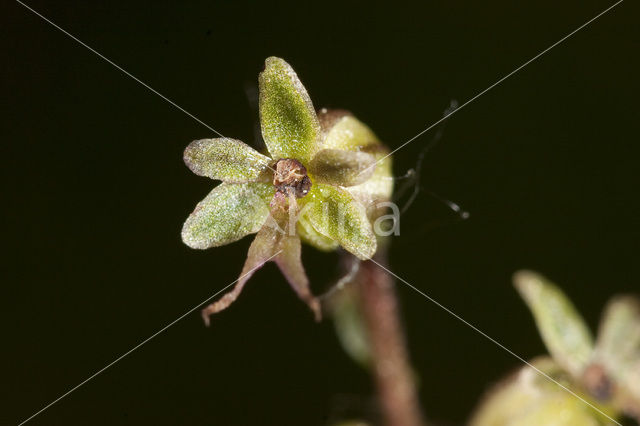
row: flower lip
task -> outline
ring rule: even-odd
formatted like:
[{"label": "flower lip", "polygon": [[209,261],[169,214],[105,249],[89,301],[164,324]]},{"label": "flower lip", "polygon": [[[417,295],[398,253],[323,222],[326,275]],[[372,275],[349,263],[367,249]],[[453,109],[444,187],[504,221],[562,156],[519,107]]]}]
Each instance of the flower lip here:
[{"label": "flower lip", "polygon": [[312,185],[310,178],[308,177],[306,169],[301,162],[295,159],[288,158],[284,158],[277,161],[275,165],[275,170],[273,184],[275,186],[276,190],[287,195],[294,194],[296,198],[302,198],[308,193]]}]

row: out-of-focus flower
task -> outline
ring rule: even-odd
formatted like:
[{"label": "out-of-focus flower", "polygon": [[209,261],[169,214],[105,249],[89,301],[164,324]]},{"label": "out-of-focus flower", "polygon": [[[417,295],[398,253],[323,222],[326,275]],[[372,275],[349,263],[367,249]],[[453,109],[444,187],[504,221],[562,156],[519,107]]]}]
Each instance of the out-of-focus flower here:
[{"label": "out-of-focus flower", "polygon": [[377,243],[367,210],[373,203],[388,199],[392,191],[391,160],[386,149],[370,129],[347,112],[322,110],[317,114],[304,87],[291,67],[282,59],[271,57],[266,60],[265,69],[259,76],[259,102],[262,133],[269,155],[263,155],[240,141],[226,138],[196,140],[187,147],[184,154],[184,162],[196,174],[222,181],[195,209],[182,227],[182,240],[191,248],[202,249],[224,245],[257,232],[238,281],[232,290],[203,310],[203,317],[208,325],[209,315],[226,308],[236,299],[253,272],[268,261],[274,261],[295,291],[313,310],[317,320],[321,316],[320,305],[309,289],[309,282],[301,261],[301,240],[323,250],[332,250],[340,246],[361,259],[369,259],[376,251]]},{"label": "out-of-focus flower", "polygon": [[556,286],[541,276],[531,271],[519,271],[514,277],[516,287],[531,310],[542,338],[551,356],[540,357],[532,361],[532,365],[588,402],[590,406],[531,368],[525,366],[490,392],[472,418],[471,426],[542,425],[566,426],[581,425],[614,425],[610,418],[618,419],[623,413],[640,420],[640,300],[633,296],[616,296],[607,305],[603,314],[595,344],[587,325],[565,294]]}]

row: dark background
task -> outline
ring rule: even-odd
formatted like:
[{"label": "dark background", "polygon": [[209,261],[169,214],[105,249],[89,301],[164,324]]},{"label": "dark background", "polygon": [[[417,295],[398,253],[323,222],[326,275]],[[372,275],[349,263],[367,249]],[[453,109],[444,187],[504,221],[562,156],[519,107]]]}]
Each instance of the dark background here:
[{"label": "dark background", "polygon": [[[2,12],[3,72],[2,212],[2,379],[0,424],[17,424],[235,279],[251,239],[203,252],[188,249],[180,240],[181,223],[214,183],[191,173],[182,163],[182,150],[192,140],[216,135],[17,3],[6,2]],[[450,118],[439,145],[425,156],[421,185],[461,205],[472,214],[464,223],[424,191],[402,219],[401,236],[392,241],[392,270],[526,359],[545,352],[528,312],[511,286],[510,275],[520,267],[534,268],[550,276],[567,291],[591,325],[596,326],[602,306],[612,294],[639,290],[638,107],[638,7],[628,0]],[[48,2],[29,0],[29,5],[222,133],[253,144],[256,117],[244,89],[254,87],[266,56],[277,55],[292,63],[317,106],[349,108],[393,148],[398,146],[438,119],[451,100],[466,101],[612,4],[604,1],[530,2],[449,2],[365,4],[330,3],[286,4],[227,2]],[[32,425],[109,424],[323,425],[352,413],[370,413],[372,389],[368,375],[341,351],[329,321],[318,325],[272,264],[255,275],[236,304],[205,328],[196,311],[31,421]],[[421,401],[430,418],[444,424],[462,424],[485,389],[520,362],[403,284],[398,284],[415,370],[421,381]],[[326,288],[337,273],[337,256],[305,247],[303,257],[316,293]],[[395,175],[405,174],[434,134],[435,128],[395,154]]]}]

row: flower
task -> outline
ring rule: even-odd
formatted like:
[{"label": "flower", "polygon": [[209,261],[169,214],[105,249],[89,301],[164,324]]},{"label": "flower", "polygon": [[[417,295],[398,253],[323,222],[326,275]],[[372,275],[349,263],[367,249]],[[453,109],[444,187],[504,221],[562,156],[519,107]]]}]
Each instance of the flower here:
[{"label": "flower", "polygon": [[262,134],[270,156],[261,154],[239,140],[224,138],[195,140],[184,151],[184,162],[195,174],[222,181],[196,207],[183,226],[182,239],[190,248],[203,249],[224,245],[256,233],[240,276],[234,288],[202,311],[206,325],[210,315],[226,308],[235,300],[254,271],[269,261],[275,262],[300,298],[306,302],[319,320],[321,316],[320,304],[310,291],[308,279],[301,261],[301,240],[322,250],[332,250],[340,246],[361,259],[369,259],[376,252],[377,242],[371,224],[375,212],[366,209],[379,200],[387,200],[392,192],[391,161],[387,151],[370,129],[346,111],[315,110],[307,92],[290,65],[280,58],[272,57],[265,60],[265,69],[259,76],[259,103]]},{"label": "flower", "polygon": [[[603,313],[595,345],[588,327],[571,302],[559,288],[541,276],[531,271],[519,271],[514,277],[516,287],[532,312],[543,340],[551,356],[538,357],[530,363],[539,371],[537,372],[526,366],[496,388],[481,405],[471,422],[471,426],[530,425],[552,424],[557,426],[586,425],[613,425],[612,419],[624,413],[640,421],[640,299],[629,295],[613,297],[608,303]],[[556,384],[561,382],[573,395]]]}]

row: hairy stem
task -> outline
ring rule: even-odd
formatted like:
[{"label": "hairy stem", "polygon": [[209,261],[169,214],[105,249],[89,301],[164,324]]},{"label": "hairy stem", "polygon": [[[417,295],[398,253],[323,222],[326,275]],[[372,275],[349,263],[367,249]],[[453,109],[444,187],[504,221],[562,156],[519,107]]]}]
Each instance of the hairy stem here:
[{"label": "hairy stem", "polygon": [[[373,363],[372,367],[383,417],[387,426],[420,426],[425,424],[419,403],[409,358],[404,331],[401,323],[398,302],[396,297],[394,281],[388,273],[374,262],[365,260],[361,265],[355,280],[358,288],[372,353]],[[374,258],[376,262],[387,267],[387,253],[385,247],[380,247]]]}]

